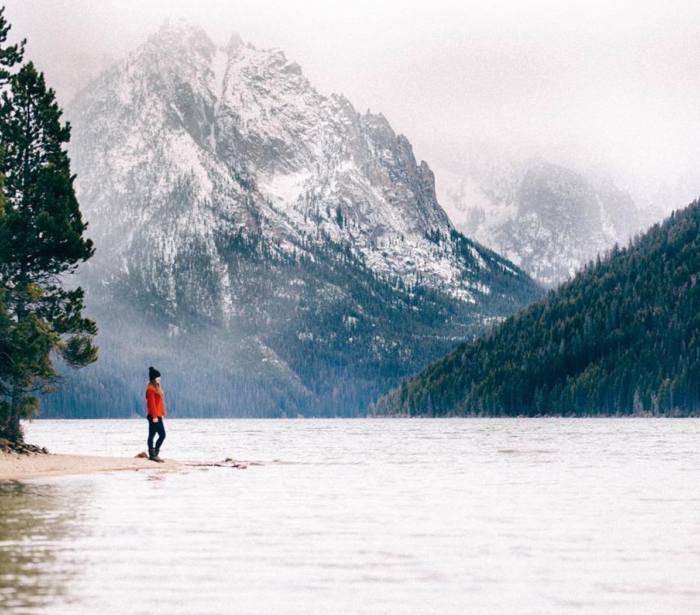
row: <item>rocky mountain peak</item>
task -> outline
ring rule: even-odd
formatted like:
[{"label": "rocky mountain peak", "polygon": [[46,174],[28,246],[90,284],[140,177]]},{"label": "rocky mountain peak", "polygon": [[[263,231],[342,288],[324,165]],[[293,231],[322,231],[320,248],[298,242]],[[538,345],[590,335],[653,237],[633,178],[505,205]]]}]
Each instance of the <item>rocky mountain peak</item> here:
[{"label": "rocky mountain peak", "polygon": [[243,44],[243,40],[238,32],[233,32],[229,39],[228,43],[226,47],[227,50],[232,50],[244,45]]},{"label": "rocky mountain peak", "polygon": [[157,31],[148,37],[147,44],[155,46],[161,50],[173,54],[188,51],[195,51],[201,53],[211,53],[216,47],[206,32],[202,27],[183,18],[166,20]]}]

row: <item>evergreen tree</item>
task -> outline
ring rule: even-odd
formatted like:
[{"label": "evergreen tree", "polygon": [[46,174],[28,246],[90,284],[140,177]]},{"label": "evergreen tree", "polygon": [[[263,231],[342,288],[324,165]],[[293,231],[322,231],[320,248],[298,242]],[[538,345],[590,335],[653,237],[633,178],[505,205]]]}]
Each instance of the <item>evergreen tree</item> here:
[{"label": "evergreen tree", "polygon": [[3,88],[9,83],[11,73],[9,69],[22,61],[26,39],[14,45],[6,45],[7,40],[11,27],[8,23],[4,15],[5,7],[0,7],[0,88]]},{"label": "evergreen tree", "polygon": [[[6,292],[0,286],[0,395],[7,396],[11,390],[8,383],[10,378],[10,368],[12,360],[11,322],[5,299]],[[6,44],[11,27],[4,16],[5,7],[0,7],[0,91],[4,91],[9,82],[11,68],[22,61],[25,41],[11,46]],[[4,186],[4,175],[0,174],[0,246],[4,245],[5,237],[5,231],[2,221],[5,209],[6,199],[2,190]],[[3,154],[0,150],[0,159]]]},{"label": "evergreen tree", "polygon": [[70,289],[64,288],[65,276],[93,254],[92,241],[83,237],[86,225],[82,220],[70,170],[70,161],[64,148],[70,137],[70,126],[61,122],[61,113],[52,90],[47,88],[43,75],[29,62],[15,74],[9,75],[9,91],[4,91],[0,108],[0,143],[3,153],[0,168],[5,180],[0,216],[0,287],[3,293],[0,305],[9,320],[5,341],[8,357],[3,359],[2,396],[0,403],[0,436],[15,440],[22,439],[20,420],[38,411],[38,400],[32,393],[52,390],[59,379],[52,362],[52,352],[58,353],[71,367],[81,367],[96,360],[97,349],[92,342],[97,329],[94,322],[82,316],[84,294],[81,288]]}]

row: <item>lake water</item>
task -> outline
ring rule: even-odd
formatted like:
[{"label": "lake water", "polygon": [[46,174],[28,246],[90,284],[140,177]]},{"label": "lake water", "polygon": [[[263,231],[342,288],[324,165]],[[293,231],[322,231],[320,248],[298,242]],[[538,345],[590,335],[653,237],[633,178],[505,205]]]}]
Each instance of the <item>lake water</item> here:
[{"label": "lake water", "polygon": [[[465,614],[507,615],[618,614],[695,615],[700,612],[700,420],[615,419],[468,419],[458,420],[169,420],[163,455],[182,460],[216,461],[229,457],[266,463],[244,469],[191,467],[176,473],[138,472],[107,473],[0,484],[0,612],[30,614],[224,615]],[[52,452],[130,456],[144,449],[146,420],[84,421],[38,421],[27,425],[27,441],[47,446]]]}]

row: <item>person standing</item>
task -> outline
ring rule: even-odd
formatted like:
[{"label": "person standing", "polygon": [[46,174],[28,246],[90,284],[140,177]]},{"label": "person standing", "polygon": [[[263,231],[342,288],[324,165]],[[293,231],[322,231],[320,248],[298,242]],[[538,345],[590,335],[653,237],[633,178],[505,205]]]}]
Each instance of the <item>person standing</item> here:
[{"label": "person standing", "polygon": [[[149,367],[149,382],[146,389],[145,395],[147,402],[147,417],[149,425],[148,442],[149,459],[158,462],[164,462],[159,456],[160,449],[166,436],[164,424],[164,418],[166,414],[164,398],[164,393],[161,386],[161,373],[153,367]],[[158,439],[154,446],[154,437],[158,433]]]}]

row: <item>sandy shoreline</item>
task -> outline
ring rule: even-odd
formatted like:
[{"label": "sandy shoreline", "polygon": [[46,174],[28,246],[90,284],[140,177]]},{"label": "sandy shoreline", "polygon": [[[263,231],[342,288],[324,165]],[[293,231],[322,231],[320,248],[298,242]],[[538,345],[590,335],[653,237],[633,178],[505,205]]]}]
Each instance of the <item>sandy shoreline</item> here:
[{"label": "sandy shoreline", "polygon": [[50,454],[17,454],[0,452],[0,481],[44,478],[67,475],[112,471],[169,470],[179,469],[180,465],[177,461],[167,460],[163,463],[158,463],[142,458],[129,458]]}]

